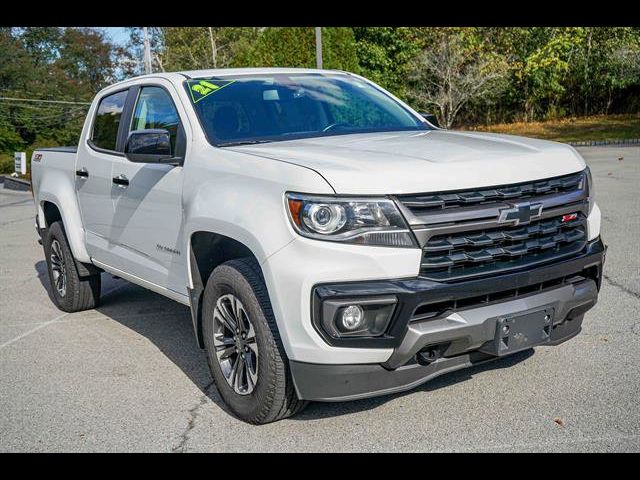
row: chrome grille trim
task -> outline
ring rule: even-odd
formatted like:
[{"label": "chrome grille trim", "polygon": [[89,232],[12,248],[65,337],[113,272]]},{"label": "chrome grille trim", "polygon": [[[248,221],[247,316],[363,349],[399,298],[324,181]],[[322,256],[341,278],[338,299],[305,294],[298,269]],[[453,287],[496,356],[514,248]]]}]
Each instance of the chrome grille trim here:
[{"label": "chrome grille trim", "polygon": [[[395,200],[411,227],[423,252],[420,270],[420,277],[441,281],[451,281],[528,267],[576,254],[584,248],[587,238],[588,191],[585,171],[555,178],[508,186],[491,187],[455,192],[395,196]],[[521,225],[499,221],[501,211],[517,206],[542,204],[541,215],[537,211]],[[561,225],[562,215],[578,213],[577,219]]]}]

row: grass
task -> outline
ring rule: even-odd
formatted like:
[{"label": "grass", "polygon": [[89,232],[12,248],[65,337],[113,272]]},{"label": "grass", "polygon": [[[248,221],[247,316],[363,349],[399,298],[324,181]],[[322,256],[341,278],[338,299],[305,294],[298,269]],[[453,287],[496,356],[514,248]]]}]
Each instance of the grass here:
[{"label": "grass", "polygon": [[632,139],[640,139],[640,114],[627,114],[623,115],[602,115],[586,117],[577,117],[539,122],[519,122],[507,124],[499,124],[466,128],[468,130],[502,133],[565,142],[592,141]]}]

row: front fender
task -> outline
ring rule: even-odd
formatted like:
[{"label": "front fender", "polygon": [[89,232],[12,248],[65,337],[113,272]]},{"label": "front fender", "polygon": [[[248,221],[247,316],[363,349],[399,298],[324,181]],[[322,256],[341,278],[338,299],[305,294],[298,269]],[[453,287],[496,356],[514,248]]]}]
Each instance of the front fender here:
[{"label": "front fender", "polygon": [[260,264],[295,238],[296,234],[289,223],[285,206],[284,192],[293,191],[332,194],[334,189],[315,171],[288,163],[218,148],[206,148],[190,157],[185,167],[185,176],[183,188],[184,236],[183,250],[188,252],[190,248],[190,239],[195,232],[202,231],[224,235],[241,243],[250,249]]},{"label": "front fender", "polygon": [[[207,280],[192,270],[194,264],[191,249],[191,238],[195,232],[207,232],[222,235],[240,243],[251,251],[264,270],[268,258],[292,242],[297,235],[289,223],[285,205],[285,192],[290,191],[331,194],[335,191],[318,173],[312,170],[287,163],[223,149],[204,148],[199,151],[195,151],[185,164],[183,191],[183,250],[189,254],[187,277],[194,325],[198,336],[198,320],[201,295]],[[280,301],[274,288],[267,281],[267,288],[280,332],[286,331],[279,306]]]}]

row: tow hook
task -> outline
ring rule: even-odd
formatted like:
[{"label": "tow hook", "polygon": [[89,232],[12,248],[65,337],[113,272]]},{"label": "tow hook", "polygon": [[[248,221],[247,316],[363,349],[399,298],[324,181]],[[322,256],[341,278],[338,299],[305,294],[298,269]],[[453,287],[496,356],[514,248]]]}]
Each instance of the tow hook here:
[{"label": "tow hook", "polygon": [[449,344],[440,344],[423,348],[422,350],[417,353],[416,358],[419,364],[424,365],[428,365],[432,363],[441,358],[443,354],[446,350]]}]

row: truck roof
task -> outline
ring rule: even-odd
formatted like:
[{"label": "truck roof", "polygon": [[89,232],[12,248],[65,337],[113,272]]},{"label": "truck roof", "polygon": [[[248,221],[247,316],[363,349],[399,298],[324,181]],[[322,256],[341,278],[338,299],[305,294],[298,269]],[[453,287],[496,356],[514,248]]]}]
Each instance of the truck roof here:
[{"label": "truck roof", "polygon": [[337,70],[301,68],[285,67],[271,67],[269,68],[262,67],[258,68],[233,68],[211,69],[165,72],[160,72],[132,77],[110,85],[102,90],[110,89],[115,86],[122,85],[137,80],[147,78],[165,78],[174,82],[185,78],[205,78],[219,76],[246,75],[247,74],[271,74],[304,73],[339,73],[348,74],[348,72]]},{"label": "truck roof", "polygon": [[279,67],[263,68],[236,68],[214,69],[198,70],[175,72],[193,78],[203,78],[215,76],[239,75],[248,74],[257,74],[300,73],[347,73],[334,70],[315,69],[305,68]]}]

